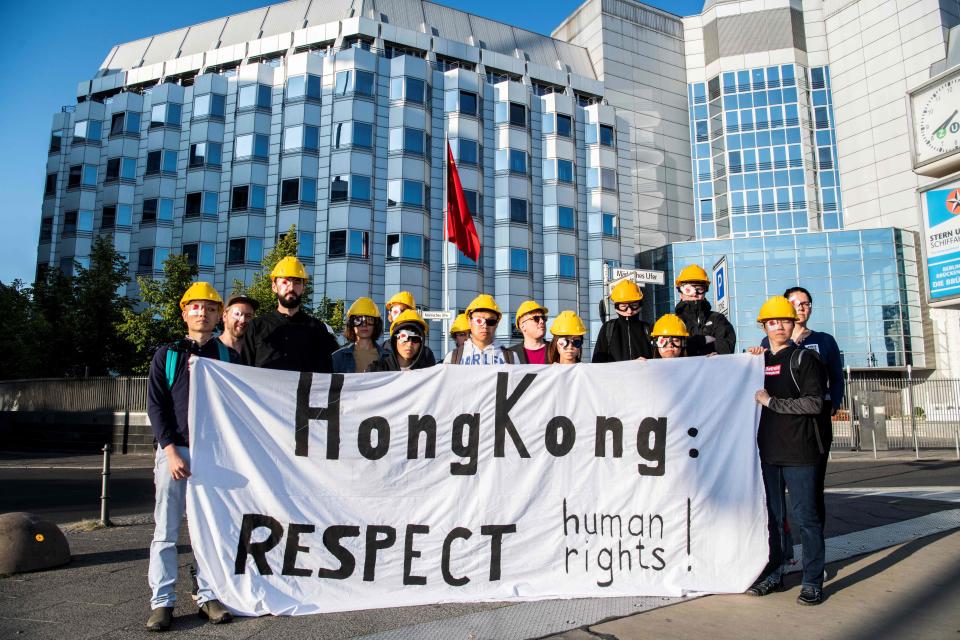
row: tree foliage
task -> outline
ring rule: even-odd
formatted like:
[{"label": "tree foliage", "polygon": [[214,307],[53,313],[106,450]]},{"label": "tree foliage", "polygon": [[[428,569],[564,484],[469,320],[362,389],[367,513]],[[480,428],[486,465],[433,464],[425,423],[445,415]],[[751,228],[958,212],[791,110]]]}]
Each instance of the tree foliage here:
[{"label": "tree foliage", "polygon": [[36,376],[45,353],[31,337],[35,335],[38,321],[32,299],[32,289],[27,287],[19,280],[15,280],[9,285],[0,282],[0,317],[4,318],[0,326],[0,370],[4,379],[13,379],[28,378]]},{"label": "tree foliage", "polygon": [[161,346],[182,338],[185,332],[179,301],[197,273],[196,266],[191,266],[184,255],[171,253],[163,263],[163,277],[159,279],[144,277],[137,277],[142,305],[141,311],[125,310],[119,328],[121,334],[134,350],[132,371],[142,374],[147,374],[153,353]]},{"label": "tree foliage", "polygon": [[75,368],[78,374],[89,375],[104,375],[125,370],[130,366],[133,349],[117,329],[125,315],[132,307],[132,300],[118,292],[128,283],[128,265],[107,236],[101,236],[95,241],[91,250],[89,268],[77,267],[77,274],[73,279],[74,296],[72,322],[74,345]]}]

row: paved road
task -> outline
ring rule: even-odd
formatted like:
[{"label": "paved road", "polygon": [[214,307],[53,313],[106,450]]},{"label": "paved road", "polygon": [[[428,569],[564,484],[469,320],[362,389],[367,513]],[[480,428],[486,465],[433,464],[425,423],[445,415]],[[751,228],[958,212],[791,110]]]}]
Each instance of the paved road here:
[{"label": "paved road", "polygon": [[[32,511],[60,524],[100,517],[101,458],[97,456],[38,456],[34,454],[1,453],[0,458],[0,485],[5,488],[0,494],[0,513],[11,511]],[[865,487],[960,487],[960,461],[950,458],[948,450],[941,459],[914,461],[907,454],[874,462],[871,454],[861,454],[854,459],[847,452],[829,465],[826,485],[831,488],[848,490]],[[121,516],[152,513],[153,502],[152,456],[113,456],[110,489],[112,515]],[[830,495],[829,500],[841,503],[851,498]],[[845,513],[845,508],[834,513]]]}]

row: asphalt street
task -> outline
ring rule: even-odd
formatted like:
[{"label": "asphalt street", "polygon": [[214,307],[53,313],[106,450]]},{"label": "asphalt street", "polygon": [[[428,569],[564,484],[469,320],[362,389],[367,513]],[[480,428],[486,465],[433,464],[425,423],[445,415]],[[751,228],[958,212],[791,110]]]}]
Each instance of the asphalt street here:
[{"label": "asphalt street", "polygon": [[[2,453],[0,457],[0,483],[5,489],[0,495],[0,513],[14,511],[31,511],[59,524],[99,518],[101,489],[101,457],[85,455],[38,456],[34,454]],[[945,486],[960,487],[960,463],[946,451],[935,460],[910,460],[908,454],[876,461],[866,453],[855,459],[846,458],[832,461],[828,467],[826,486],[832,489],[854,489],[860,487],[928,487]],[[118,517],[152,513],[153,503],[152,456],[113,456],[110,480],[110,515]],[[851,499],[867,499],[830,495],[828,500],[839,504]],[[836,513],[844,513],[847,509],[838,509]]]}]

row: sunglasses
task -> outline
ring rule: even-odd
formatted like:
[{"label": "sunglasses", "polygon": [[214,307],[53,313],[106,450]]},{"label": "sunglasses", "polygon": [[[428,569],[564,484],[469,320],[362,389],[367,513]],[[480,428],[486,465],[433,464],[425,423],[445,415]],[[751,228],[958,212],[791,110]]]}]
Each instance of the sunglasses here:
[{"label": "sunglasses", "polygon": [[497,325],[500,319],[492,318],[477,318],[471,318],[471,322],[477,326],[481,327],[485,325],[488,327],[493,327]]},{"label": "sunglasses", "polygon": [[659,336],[655,340],[657,348],[664,348],[671,346],[682,348],[685,344],[686,340],[681,337]]},{"label": "sunglasses", "polygon": [[546,315],[532,315],[525,319],[521,324],[525,323],[528,321],[532,321],[538,324],[547,320]]},{"label": "sunglasses", "polygon": [[370,317],[364,316],[351,316],[349,320],[349,325],[353,327],[373,326],[375,322],[375,319]]},{"label": "sunglasses", "polygon": [[628,311],[626,310],[638,311],[641,307],[641,303],[639,301],[635,302],[617,303],[615,305],[616,310],[621,311]]},{"label": "sunglasses", "polygon": [[704,294],[707,290],[707,285],[686,283],[679,287],[680,292],[685,295],[700,295]]},{"label": "sunglasses", "polygon": [[792,303],[795,308],[810,308],[812,307],[812,303],[810,302],[794,302]]},{"label": "sunglasses", "polygon": [[423,337],[415,332],[406,330],[401,330],[396,334],[397,342],[400,343],[408,343],[419,344],[423,342]]},{"label": "sunglasses", "polygon": [[581,348],[583,344],[583,338],[572,338],[562,337],[558,339],[558,346],[562,348],[569,346],[571,346],[577,349]]}]

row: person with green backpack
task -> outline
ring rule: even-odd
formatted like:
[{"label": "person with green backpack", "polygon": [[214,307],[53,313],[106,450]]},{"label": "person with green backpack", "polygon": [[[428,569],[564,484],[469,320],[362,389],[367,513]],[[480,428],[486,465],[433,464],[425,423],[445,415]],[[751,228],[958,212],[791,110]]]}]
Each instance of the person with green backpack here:
[{"label": "person with green backpack", "polygon": [[[149,631],[166,631],[170,626],[176,599],[175,584],[178,572],[177,541],[186,506],[186,482],[191,474],[190,467],[188,413],[189,391],[189,358],[194,355],[235,363],[239,363],[240,355],[212,335],[222,313],[223,301],[219,294],[208,282],[196,282],[187,289],[180,301],[181,314],[187,329],[186,337],[158,348],[150,366],[148,382],[148,413],[157,443],[154,471],[155,488],[154,535],[150,548],[148,579],[152,591],[151,606],[152,611],[146,626]],[[202,575],[198,575],[197,603],[200,608],[199,615],[216,624],[232,620],[230,612],[218,601],[205,583]]]}]

